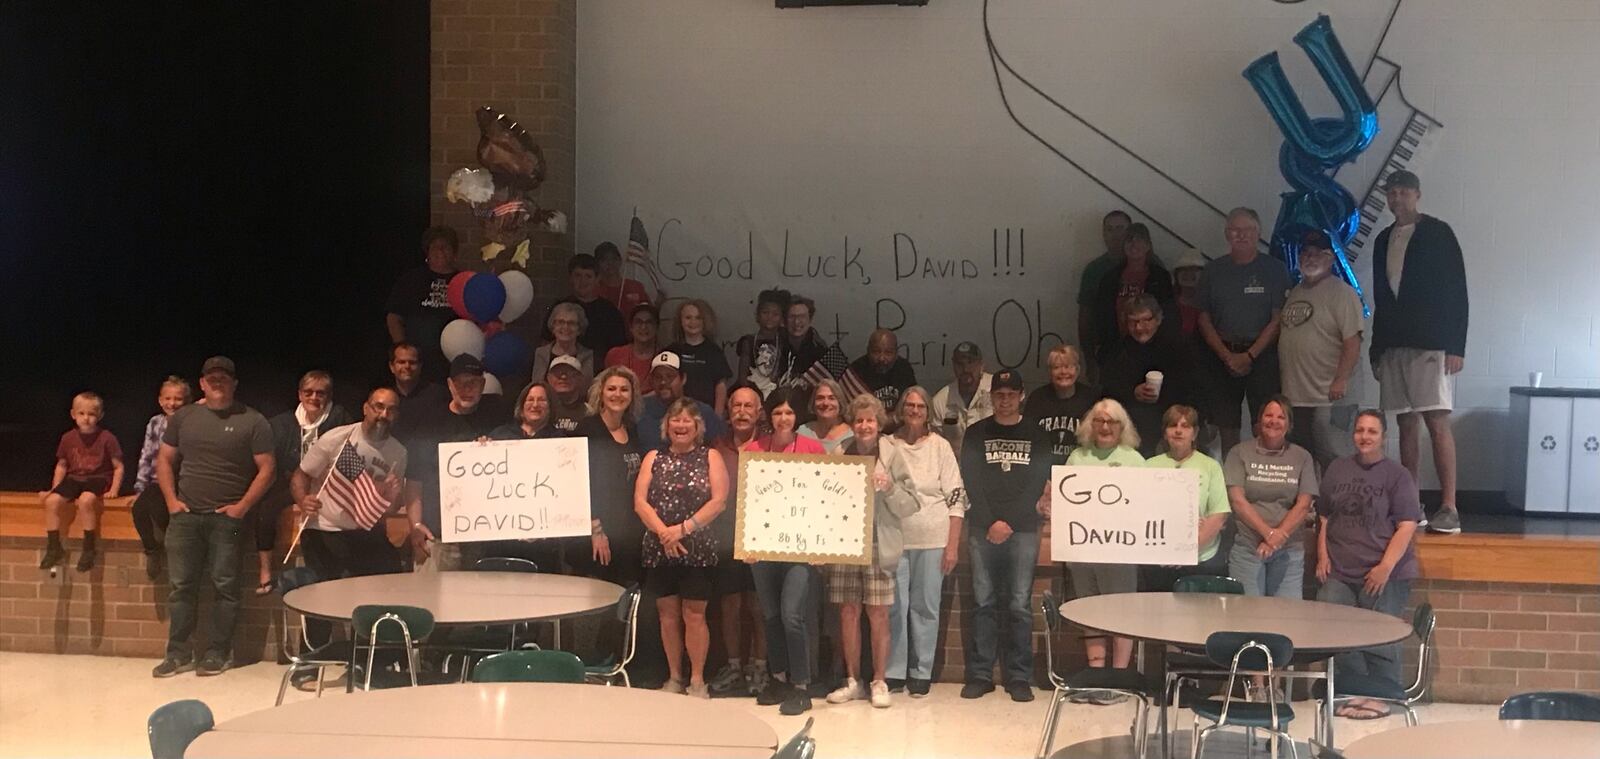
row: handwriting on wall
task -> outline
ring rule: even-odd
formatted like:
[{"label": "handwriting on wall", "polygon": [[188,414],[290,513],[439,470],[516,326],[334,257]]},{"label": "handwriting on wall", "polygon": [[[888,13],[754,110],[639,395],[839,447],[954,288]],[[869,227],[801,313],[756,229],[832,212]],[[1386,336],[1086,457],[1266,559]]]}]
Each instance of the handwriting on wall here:
[{"label": "handwriting on wall", "polygon": [[1052,471],[1052,514],[1051,555],[1054,560],[1093,563],[1191,565],[1198,563],[1198,475],[1192,471],[1130,467],[1055,466]]},{"label": "handwriting on wall", "polygon": [[439,473],[443,542],[468,542],[508,539],[528,539],[588,535],[591,531],[587,441],[580,438],[453,443],[439,444]]},{"label": "handwriting on wall", "polygon": [[673,296],[707,298],[718,309],[725,327],[721,342],[732,346],[753,308],[756,292],[772,286],[806,294],[818,302],[816,329],[828,342],[842,342],[851,356],[864,352],[866,335],[874,328],[893,329],[902,337],[898,352],[916,367],[948,367],[952,348],[964,340],[985,346],[990,367],[1044,367],[1049,349],[1070,339],[1069,319],[1075,320],[1076,282],[1028,279],[1027,231],[1019,227],[989,227],[980,250],[936,250],[904,230],[872,236],[839,235],[834,243],[801,245],[787,227],[768,240],[753,230],[746,231],[731,251],[701,244],[681,243],[687,236],[680,221],[672,219],[661,226],[654,257]]},{"label": "handwriting on wall", "polygon": [[873,497],[869,475],[875,463],[872,457],[740,452],[735,532],[735,558],[839,564],[866,564],[871,562]]}]

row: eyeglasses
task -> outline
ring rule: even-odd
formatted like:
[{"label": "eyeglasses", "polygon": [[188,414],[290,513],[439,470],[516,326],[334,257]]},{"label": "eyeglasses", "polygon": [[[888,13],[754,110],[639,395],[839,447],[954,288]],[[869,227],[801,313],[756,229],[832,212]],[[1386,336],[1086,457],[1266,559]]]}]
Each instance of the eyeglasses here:
[{"label": "eyeglasses", "polygon": [[569,319],[556,319],[552,321],[552,325],[563,326],[579,326],[580,324],[579,320]]}]

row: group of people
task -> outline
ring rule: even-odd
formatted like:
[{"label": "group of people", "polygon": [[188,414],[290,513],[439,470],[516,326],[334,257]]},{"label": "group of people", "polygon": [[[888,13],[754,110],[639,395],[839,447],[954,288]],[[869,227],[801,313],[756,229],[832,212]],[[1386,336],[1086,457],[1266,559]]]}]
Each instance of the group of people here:
[{"label": "group of people", "polygon": [[[369,393],[357,419],[331,403],[332,377],[314,370],[300,379],[297,408],[270,421],[235,400],[236,367],[222,356],[204,362],[198,404],[178,377],[163,383],[139,461],[134,512],[154,579],[164,566],[171,585],[170,647],[155,676],[227,669],[238,604],[239,533],[246,519],[255,521],[259,593],[271,592],[276,525],[285,507],[304,519],[304,561],[320,577],[469,568],[483,557],[516,555],[553,570],[643,586],[660,643],[641,650],[640,665],[661,664],[663,689],[699,696],[748,693],[790,715],[811,709],[813,695],[887,708],[895,691],[924,696],[931,688],[944,580],[966,550],[974,609],[965,642],[963,698],[980,698],[1001,685],[1014,701],[1032,700],[1032,593],[1053,465],[1174,467],[1198,472],[1200,536],[1195,566],[1067,565],[1065,576],[1077,596],[1169,588],[1183,574],[1230,575],[1252,594],[1302,598],[1308,546],[1320,599],[1400,614],[1418,569],[1410,538],[1424,521],[1415,476],[1418,430],[1429,429],[1445,499],[1432,527],[1455,530],[1448,385],[1464,354],[1466,299],[1459,249],[1446,224],[1416,212],[1420,183],[1408,172],[1394,172],[1386,185],[1396,224],[1377,237],[1372,352],[1384,410],[1399,414],[1401,463],[1385,457],[1385,413],[1348,406],[1364,324],[1357,295],[1333,273],[1334,246],[1318,232],[1302,239],[1297,285],[1282,262],[1258,253],[1259,219],[1249,208],[1227,214],[1228,255],[1209,262],[1191,251],[1169,276],[1156,257],[1147,230],[1118,211],[1104,217],[1107,254],[1089,263],[1080,291],[1080,346],[1058,345],[1047,354],[1048,380],[1030,392],[1017,368],[986,371],[982,349],[966,341],[953,350],[951,381],[933,393],[922,387],[891,330],[875,330],[854,362],[812,330],[814,302],[778,289],[756,298],[756,329],[738,340],[732,366],[717,342],[717,315],[704,300],[684,300],[673,315],[671,343],[658,342],[661,311],[639,283],[620,278],[620,256],[610,243],[568,265],[573,295],[549,308],[531,382],[508,400],[485,394],[484,366],[468,353],[446,360],[409,339],[426,339],[428,302],[443,295],[420,274],[391,300],[390,383]],[[441,543],[437,450],[440,443],[580,436],[590,445],[592,534],[584,538],[480,543]],[[741,451],[874,457],[872,562],[858,567],[733,559],[733,505]],[[43,567],[64,560],[58,529],[71,507],[86,520],[79,570],[92,566],[99,495],[119,492],[123,465],[115,438],[98,427],[102,401],[87,392],[76,397],[46,506],[48,541]],[[409,521],[408,551],[395,551],[382,530],[329,517],[327,481],[366,473],[384,502]],[[197,663],[190,646],[199,584],[208,571],[216,594],[208,649]],[[1346,655],[1341,668],[1398,679],[1398,646]],[[1089,666],[1129,667],[1132,641],[1089,637]],[[430,272],[446,277],[455,236],[432,230],[426,242]],[[726,663],[708,672],[713,602]],[[1348,717],[1381,714],[1382,705],[1356,701],[1343,708]],[[1254,435],[1240,434],[1241,404],[1247,400]],[[1219,457],[1207,455],[1210,428],[1220,429]]]}]

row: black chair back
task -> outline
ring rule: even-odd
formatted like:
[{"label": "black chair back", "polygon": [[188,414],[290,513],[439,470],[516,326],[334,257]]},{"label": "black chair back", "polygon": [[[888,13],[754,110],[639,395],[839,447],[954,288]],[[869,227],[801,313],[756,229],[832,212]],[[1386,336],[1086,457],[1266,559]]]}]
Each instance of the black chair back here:
[{"label": "black chair back", "polygon": [[531,560],[514,557],[487,557],[476,561],[472,569],[479,571],[519,572],[536,573],[540,571],[538,565]]},{"label": "black chair back", "polygon": [[1179,578],[1175,583],[1173,589],[1173,593],[1201,593],[1243,595],[1245,591],[1242,583],[1234,578],[1214,575],[1192,575]]},{"label": "black chair back", "polygon": [[182,759],[187,748],[198,736],[214,728],[214,717],[208,706],[199,700],[189,699],[169,703],[158,708],[148,717],[147,730],[153,759]]},{"label": "black chair back", "polygon": [[1600,722],[1600,697],[1586,694],[1569,692],[1530,692],[1512,696],[1503,702],[1498,714],[1501,720],[1525,719],[1532,720],[1555,720]]},{"label": "black chair back", "polygon": [[[1294,648],[1292,640],[1280,634],[1240,631],[1222,631],[1210,634],[1206,643],[1207,656],[1217,665],[1231,668],[1237,655],[1240,670],[1265,671],[1287,665],[1293,656]],[[1260,649],[1252,648],[1241,653],[1241,649],[1252,643],[1259,644],[1266,649],[1266,656]],[[1266,660],[1269,654],[1271,661]]]}]

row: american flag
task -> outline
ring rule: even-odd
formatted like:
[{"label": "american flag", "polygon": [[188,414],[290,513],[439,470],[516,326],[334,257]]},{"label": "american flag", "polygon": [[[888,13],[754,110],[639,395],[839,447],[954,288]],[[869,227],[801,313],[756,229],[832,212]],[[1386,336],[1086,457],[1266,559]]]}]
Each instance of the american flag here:
[{"label": "american flag", "polygon": [[629,238],[626,255],[629,260],[638,264],[645,264],[650,260],[649,238],[642,220],[635,214],[631,219]]},{"label": "american flag", "polygon": [[353,444],[347,441],[335,461],[322,488],[321,497],[325,504],[335,506],[348,515],[362,530],[370,529],[379,522],[388,511],[391,501],[383,497],[379,491],[376,483],[366,469],[364,461]]},{"label": "american flag", "polygon": [[847,404],[860,394],[870,394],[871,390],[863,380],[850,367],[850,361],[838,344],[833,344],[823,354],[802,376],[803,383],[813,387],[825,379],[833,379],[839,382],[844,390],[846,398],[841,399],[841,404]]}]

